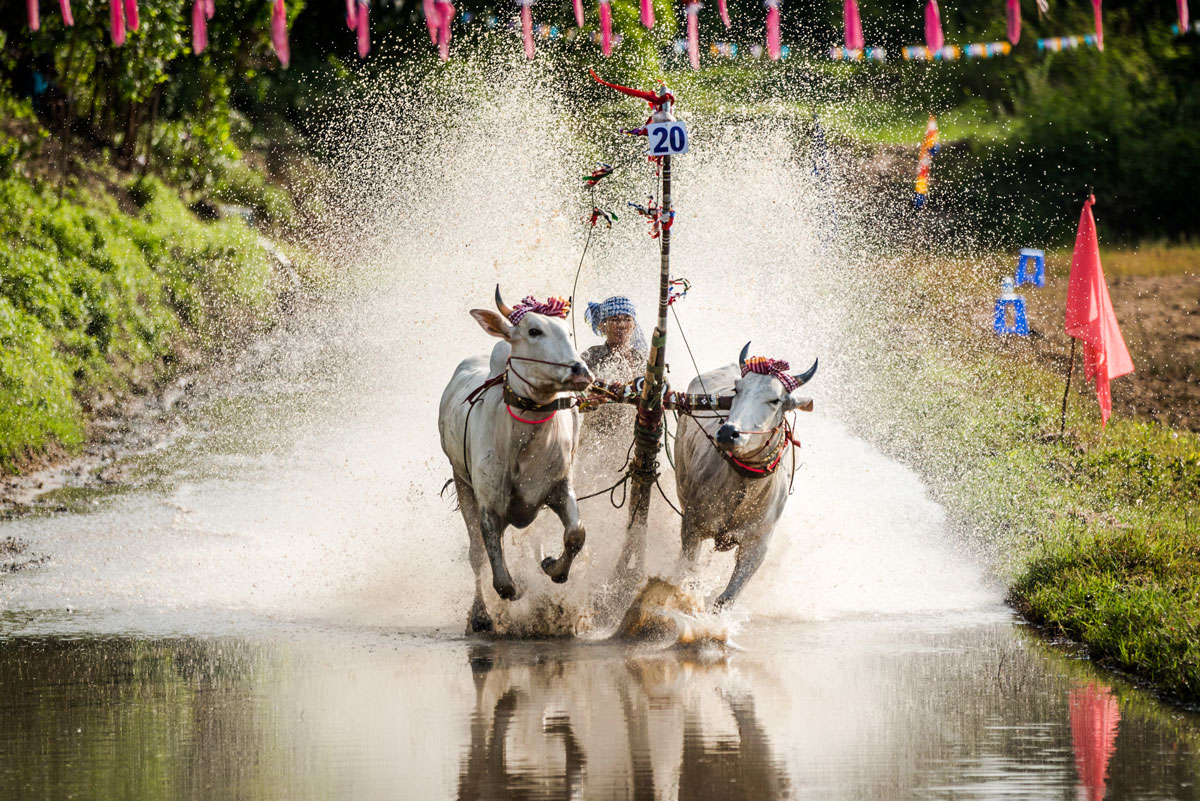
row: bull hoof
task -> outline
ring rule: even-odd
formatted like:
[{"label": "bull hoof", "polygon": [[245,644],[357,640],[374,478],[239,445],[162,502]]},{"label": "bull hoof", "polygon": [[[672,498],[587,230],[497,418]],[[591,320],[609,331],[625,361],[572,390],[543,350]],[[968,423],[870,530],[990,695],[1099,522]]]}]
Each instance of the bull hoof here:
[{"label": "bull hoof", "polygon": [[507,601],[515,601],[520,598],[520,594],[515,584],[511,583],[494,585],[494,589],[500,598]]},{"label": "bull hoof", "polygon": [[468,621],[468,633],[478,634],[483,633],[490,633],[494,631],[493,621],[487,611],[486,607],[481,601],[477,601],[472,607]]},{"label": "bull hoof", "polygon": [[545,557],[541,563],[541,568],[551,579],[555,583],[563,584],[567,582],[569,575],[567,571],[559,572],[557,570],[558,560],[552,557]]}]

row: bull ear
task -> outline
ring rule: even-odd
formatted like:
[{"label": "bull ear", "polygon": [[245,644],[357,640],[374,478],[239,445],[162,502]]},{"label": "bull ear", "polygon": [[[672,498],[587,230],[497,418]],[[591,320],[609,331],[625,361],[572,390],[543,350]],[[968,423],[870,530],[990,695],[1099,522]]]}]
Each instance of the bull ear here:
[{"label": "bull ear", "polygon": [[513,328],[500,315],[493,311],[478,309],[471,309],[470,314],[488,334],[511,342]]},{"label": "bull ear", "polygon": [[800,395],[796,390],[786,395],[783,405],[783,412],[789,412],[797,410],[804,411],[812,411],[813,407],[813,402],[812,398]]},{"label": "bull ear", "polygon": [[818,359],[814,359],[813,363],[807,371],[793,375],[793,378],[798,382],[798,386],[801,386],[808,382],[814,376],[818,366]]},{"label": "bull ear", "polygon": [[748,355],[750,344],[751,344],[749,340],[744,346],[741,351],[738,358],[738,365],[740,369],[745,367],[745,361]]}]

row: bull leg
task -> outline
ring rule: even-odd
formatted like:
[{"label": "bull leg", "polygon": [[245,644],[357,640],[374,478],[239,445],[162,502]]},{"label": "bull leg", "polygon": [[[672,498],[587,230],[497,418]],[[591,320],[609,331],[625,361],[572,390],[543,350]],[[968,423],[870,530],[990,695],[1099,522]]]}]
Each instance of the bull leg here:
[{"label": "bull leg", "polygon": [[564,526],[563,544],[564,548],[562,556],[558,558],[546,557],[541,564],[543,571],[556,583],[566,583],[573,560],[583,547],[586,537],[586,532],[580,520],[576,499],[568,482],[562,481],[548,499],[547,504],[556,514]]},{"label": "bull leg", "polygon": [[468,618],[467,633],[480,633],[494,631],[494,626],[483,598],[483,571],[486,554],[482,536],[478,506],[472,489],[468,483],[455,476],[455,486],[459,505],[468,529],[469,543],[469,559],[475,578],[475,596]]},{"label": "bull leg", "polygon": [[492,586],[500,598],[511,601],[518,600],[520,594],[505,564],[502,547],[502,536],[507,524],[493,511],[485,507],[480,509],[480,526],[483,542],[492,570]]},{"label": "bull leg", "polygon": [[743,588],[745,584],[761,565],[765,557],[769,537],[769,533],[756,536],[749,533],[743,536],[737,550],[735,566],[727,587],[717,598],[713,604],[716,609],[731,605]]}]

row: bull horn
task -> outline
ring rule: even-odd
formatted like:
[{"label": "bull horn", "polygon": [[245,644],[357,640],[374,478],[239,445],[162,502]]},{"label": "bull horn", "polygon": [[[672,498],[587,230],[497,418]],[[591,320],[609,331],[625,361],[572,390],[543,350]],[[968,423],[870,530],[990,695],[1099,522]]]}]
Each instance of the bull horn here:
[{"label": "bull horn", "polygon": [[512,315],[513,310],[503,302],[500,291],[499,285],[497,283],[495,291],[495,302],[498,309],[503,316],[507,319]]},{"label": "bull horn", "polygon": [[745,361],[748,356],[749,348],[751,344],[749,340],[744,346],[741,351],[739,355],[738,360],[739,368],[745,368]]},{"label": "bull horn", "polygon": [[793,377],[797,382],[798,386],[804,385],[806,383],[811,379],[817,370],[819,359],[814,359],[814,362],[808,370],[802,373],[793,375]]}]

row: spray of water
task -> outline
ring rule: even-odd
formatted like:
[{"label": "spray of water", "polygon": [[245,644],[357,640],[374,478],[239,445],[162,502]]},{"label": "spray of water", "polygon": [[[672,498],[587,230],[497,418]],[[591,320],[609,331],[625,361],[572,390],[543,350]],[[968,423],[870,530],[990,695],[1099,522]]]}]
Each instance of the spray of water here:
[{"label": "spray of water", "polygon": [[[580,179],[598,159],[622,166],[597,192],[598,201],[622,215],[613,229],[597,231],[580,277],[575,306],[619,292],[633,297],[649,327],[657,294],[658,250],[640,219],[621,212],[655,190],[654,171],[638,156],[639,142],[616,135],[533,64],[453,64],[437,73],[388,75],[326,110],[335,178],[314,189],[327,213],[312,222],[311,237],[340,258],[337,299],[258,346],[174,444],[135,467],[154,475],[143,490],[105,500],[95,514],[16,522],[16,533],[53,555],[54,565],[0,586],[8,608],[90,610],[89,627],[170,628],[199,610],[461,631],[473,591],[465,527],[450,498],[438,494],[450,471],[436,436],[437,401],[457,362],[494,344],[467,315],[470,308],[489,307],[497,283],[509,298],[570,294],[591,204]],[[731,362],[748,339],[754,352],[806,365],[819,355],[822,369],[811,386],[817,412],[799,417],[795,492],[774,535],[767,563],[744,592],[738,614],[803,619],[970,608],[994,599],[972,561],[955,552],[942,512],[912,471],[876,450],[847,427],[881,377],[871,374],[869,355],[880,348],[872,271],[890,259],[877,202],[844,179],[827,186],[811,174],[807,136],[790,113],[761,111],[753,118],[691,113],[683,96],[678,110],[690,126],[693,152],[676,160],[673,265],[694,287],[677,312],[701,371]],[[582,504],[590,538],[566,586],[552,585],[537,567],[542,552],[558,552],[562,532],[551,514],[506,538],[506,559],[527,595],[514,605],[492,600],[500,624],[518,635],[596,631],[593,615],[623,542],[625,516],[602,496]],[[657,498],[652,508],[647,570],[674,577],[679,521]],[[708,554],[687,586],[700,600],[720,591],[733,565],[728,554]],[[672,321],[669,383],[682,389],[695,373]],[[613,477],[592,469],[585,452],[576,474],[580,494],[608,485]],[[636,123],[645,110],[632,100],[620,112]],[[580,349],[598,341],[579,323]],[[834,151],[834,170],[853,168]]]}]

